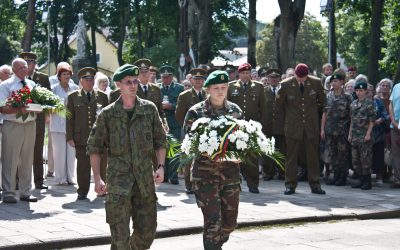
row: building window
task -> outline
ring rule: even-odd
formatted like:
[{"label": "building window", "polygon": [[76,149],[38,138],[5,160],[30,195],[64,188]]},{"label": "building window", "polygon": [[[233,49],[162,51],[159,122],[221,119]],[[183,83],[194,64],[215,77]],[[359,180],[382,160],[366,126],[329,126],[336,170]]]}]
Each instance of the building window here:
[{"label": "building window", "polygon": [[101,63],[101,54],[100,53],[96,53],[96,61],[97,63]]}]

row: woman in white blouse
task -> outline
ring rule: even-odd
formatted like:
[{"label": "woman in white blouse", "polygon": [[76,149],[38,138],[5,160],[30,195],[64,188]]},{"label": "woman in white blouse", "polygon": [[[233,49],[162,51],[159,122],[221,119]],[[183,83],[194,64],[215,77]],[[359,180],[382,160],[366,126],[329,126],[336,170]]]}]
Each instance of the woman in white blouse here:
[{"label": "woman in white blouse", "polygon": [[[56,114],[51,114],[50,119],[50,123],[49,130],[51,134],[55,173],[55,182],[59,185],[73,185],[75,161],[75,149],[68,144],[66,140],[66,118],[60,116]],[[60,82],[52,87],[53,93],[58,96],[63,100],[64,104],[67,105],[68,94],[71,92],[79,89],[79,87],[73,83],[69,83],[73,72],[67,67],[63,67],[59,69],[57,75]]]}]

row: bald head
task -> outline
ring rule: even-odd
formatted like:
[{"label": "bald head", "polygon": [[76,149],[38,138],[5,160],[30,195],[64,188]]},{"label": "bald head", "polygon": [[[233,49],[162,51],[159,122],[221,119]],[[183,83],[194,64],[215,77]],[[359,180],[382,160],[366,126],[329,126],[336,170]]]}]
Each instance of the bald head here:
[{"label": "bald head", "polygon": [[25,79],[25,78],[28,74],[28,67],[27,63],[24,59],[18,58],[17,58],[12,61],[12,69],[15,75],[20,79]]}]

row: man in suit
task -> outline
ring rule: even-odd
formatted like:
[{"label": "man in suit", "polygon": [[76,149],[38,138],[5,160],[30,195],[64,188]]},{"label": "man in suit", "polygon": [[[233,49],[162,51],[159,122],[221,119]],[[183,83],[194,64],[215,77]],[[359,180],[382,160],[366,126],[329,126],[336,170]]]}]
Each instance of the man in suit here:
[{"label": "man in suit", "polygon": [[[37,189],[48,189],[48,187],[43,184],[44,179],[43,160],[43,153],[45,130],[45,118],[43,113],[38,113],[36,121],[36,136],[34,150],[33,170],[35,187]],[[35,53],[29,52],[23,52],[18,56],[23,59],[27,62],[28,66],[28,78],[36,83],[36,85],[47,88],[47,89],[51,90],[50,85],[49,78],[47,75],[40,72],[36,70],[36,61],[37,57]]]},{"label": "man in suit", "polygon": [[319,78],[308,75],[309,70],[307,65],[303,64],[298,64],[295,69],[295,76],[288,78],[281,82],[281,86],[276,97],[278,103],[283,105],[286,111],[285,128],[287,151],[285,178],[285,183],[286,189],[284,194],[289,195],[294,194],[297,186],[297,168],[298,152],[301,146],[305,148],[307,161],[308,179],[312,193],[321,194],[325,194],[325,191],[321,189],[319,178],[320,174],[319,165],[319,155],[318,151],[319,143],[319,121],[318,108],[325,106],[325,95]]},{"label": "man in suit", "polygon": [[[87,67],[81,69],[78,73],[78,75],[82,89],[72,92],[68,96],[68,100],[67,109],[71,115],[67,117],[66,130],[66,137],[69,144],[76,149],[77,168],[78,196],[78,200],[82,200],[86,199],[90,186],[91,169],[89,156],[86,153],[86,149],[88,137],[97,116],[101,111],[101,109],[108,105],[108,98],[106,94],[100,91],[93,89],[94,83],[94,77],[97,71],[93,68]],[[105,173],[105,168],[100,171]],[[103,157],[101,161],[105,161]]]},{"label": "man in suit", "polygon": [[[181,127],[182,127],[184,122],[187,111],[194,105],[206,99],[206,93],[203,89],[205,78],[207,73],[204,69],[198,68],[194,68],[188,73],[192,75],[192,88],[182,92],[179,96],[178,99],[175,113],[175,117]],[[187,194],[194,194],[191,188],[190,179],[190,165],[184,167],[185,185]]]},{"label": "man in suit", "polygon": [[[239,76],[239,80],[233,81],[229,83],[228,95],[227,97],[228,101],[234,102],[242,109],[243,113],[242,118],[247,121],[252,120],[262,123],[264,135],[266,134],[265,127],[266,129],[267,115],[267,103],[263,85],[259,82],[251,80],[251,71],[252,67],[248,62],[243,64],[238,67]],[[242,163],[241,166],[243,170],[244,177],[246,178],[247,184],[251,193],[259,193],[258,187],[259,183],[259,174],[258,159],[254,158],[248,163]]]},{"label": "man in suit", "polygon": [[[174,68],[168,65],[164,65],[159,69],[161,76],[162,81],[161,88],[162,96],[163,94],[162,108],[165,112],[170,134],[174,136],[177,140],[181,138],[181,126],[178,122],[175,117],[175,113],[177,101],[179,94],[185,89],[182,85],[173,81]],[[167,162],[166,166],[167,178],[171,184],[179,184],[178,178],[177,174],[176,169],[172,168]]]}]

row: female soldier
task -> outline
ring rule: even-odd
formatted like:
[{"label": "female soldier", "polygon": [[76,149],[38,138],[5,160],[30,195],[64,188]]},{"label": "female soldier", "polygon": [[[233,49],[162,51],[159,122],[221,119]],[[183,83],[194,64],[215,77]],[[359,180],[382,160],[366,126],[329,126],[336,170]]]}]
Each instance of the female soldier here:
[{"label": "female soldier", "polygon": [[[228,240],[230,233],[234,230],[237,225],[237,221],[240,189],[239,168],[239,164],[228,161],[216,162],[205,156],[200,156],[194,160],[191,169],[192,190],[194,191],[197,203],[201,209],[204,217],[203,238],[204,249],[208,250],[221,249],[222,245]],[[207,99],[193,106],[186,115],[184,125],[185,133],[189,132],[194,121],[202,117],[207,117],[216,119],[222,115],[230,115],[236,118],[240,118],[242,111],[237,105],[226,100],[228,89],[228,74],[224,71],[217,70],[211,73],[206,80],[204,85],[209,95]]]}]

